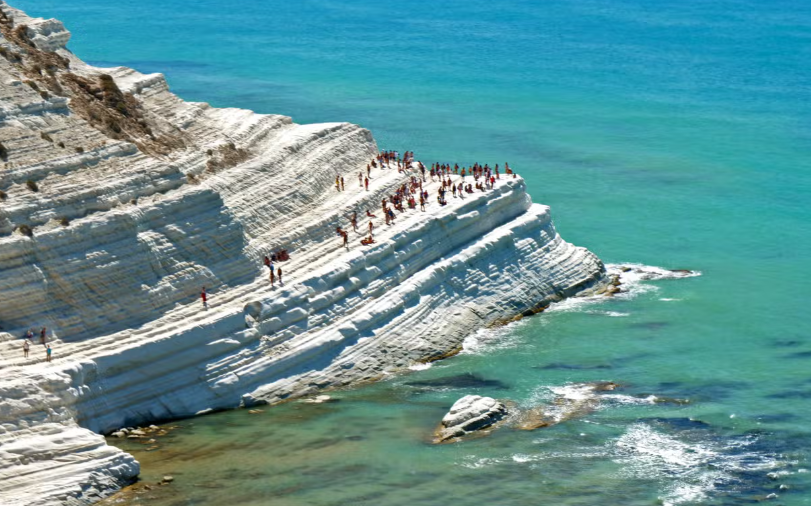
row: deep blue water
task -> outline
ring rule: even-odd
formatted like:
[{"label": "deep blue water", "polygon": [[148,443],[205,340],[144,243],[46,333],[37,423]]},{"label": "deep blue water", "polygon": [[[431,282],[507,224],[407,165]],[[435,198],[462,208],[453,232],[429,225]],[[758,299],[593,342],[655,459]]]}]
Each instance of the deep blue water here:
[{"label": "deep blue water", "polygon": [[[298,413],[315,407],[284,406],[254,418],[238,412],[197,419],[177,435],[176,448],[200,448],[195,459],[143,457],[145,473],[196,473],[216,482],[226,461],[235,475],[217,494],[188,485],[179,504],[209,504],[238,494],[242,504],[443,503],[449,494],[464,503],[529,504],[738,504],[776,491],[779,504],[808,504],[809,404],[811,397],[811,338],[805,290],[811,280],[811,3],[796,1],[504,1],[393,2],[172,0],[106,1],[19,0],[13,3],[32,14],[60,18],[75,33],[69,47],[86,61],[165,73],[173,90],[185,99],[288,115],[298,122],[350,121],[371,129],[382,149],[414,150],[421,161],[509,163],[525,176],[534,201],[551,205],[559,231],[567,240],[590,248],[605,260],[701,270],[702,277],[653,283],[657,287],[634,297],[549,313],[486,339],[484,347],[412,375],[344,394],[346,398],[311,417]],[[609,379],[625,385],[622,396],[652,394],[691,399],[688,405],[645,405],[615,399],[593,414],[539,433],[505,433],[451,447],[432,447],[422,441],[453,400],[467,393],[489,394],[527,404],[552,399],[554,390],[571,382]],[[469,373],[504,382],[506,390],[443,388],[416,391],[405,382]],[[364,438],[318,444],[338,427],[350,434],[358,426]],[[240,459],[269,474],[261,480],[239,480]],[[248,458],[227,451],[248,432],[256,445]],[[217,459],[205,459],[208,446],[217,447]]]}]

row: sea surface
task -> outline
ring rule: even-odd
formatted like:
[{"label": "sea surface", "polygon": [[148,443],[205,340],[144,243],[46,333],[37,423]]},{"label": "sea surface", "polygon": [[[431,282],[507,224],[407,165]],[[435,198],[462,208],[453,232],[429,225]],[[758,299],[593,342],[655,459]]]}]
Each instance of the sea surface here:
[{"label": "sea surface", "polygon": [[[462,355],[373,385],[331,394],[340,402],[321,404],[290,403],[254,414],[241,410],[181,421],[153,452],[142,445],[121,443],[139,458],[146,482],[174,476],[156,505],[572,505],[747,504],[777,494],[768,504],[811,505],[811,332],[808,289],[811,267],[811,1],[516,0],[493,1],[169,0],[12,0],[31,14],[62,19],[74,35],[68,47],[89,63],[165,73],[174,92],[187,100],[289,115],[299,123],[349,121],[371,129],[382,149],[413,150],[423,162],[508,163],[526,178],[533,201],[551,205],[557,227],[566,240],[589,248],[609,263],[631,263],[701,271],[702,276],[641,283],[624,296],[598,302],[569,303],[515,325],[470,337]],[[582,382],[615,381],[621,388],[601,395],[598,409],[555,426],[530,432],[501,429],[486,437],[438,447],[428,443],[433,428],[454,401],[465,394],[489,395],[525,406],[552,403]],[[651,403],[650,394],[673,402]]]}]

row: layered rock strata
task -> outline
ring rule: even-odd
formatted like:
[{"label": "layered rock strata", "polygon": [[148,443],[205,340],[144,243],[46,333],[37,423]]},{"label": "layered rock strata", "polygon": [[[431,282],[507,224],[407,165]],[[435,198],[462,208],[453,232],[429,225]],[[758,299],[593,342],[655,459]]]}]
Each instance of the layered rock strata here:
[{"label": "layered rock strata", "polygon": [[[476,329],[605,282],[603,264],[591,252],[563,241],[553,226],[548,207],[530,203],[522,178],[500,179],[492,191],[471,193],[440,207],[436,202],[437,182],[424,183],[431,196],[426,211],[400,212],[391,227],[375,217],[375,245],[360,246],[361,235],[350,230],[350,247],[344,250],[334,232],[337,226],[351,229],[346,216],[379,210],[380,202],[417,172],[392,166],[372,169],[369,192],[358,186],[357,175],[379,151],[369,131],[347,123],[296,125],[290,118],[186,102],[173,95],[160,74],[143,75],[126,68],[99,69],[86,65],[65,48],[70,35],[58,21],[34,19],[0,2],[0,192],[0,503],[6,505],[83,504],[102,497],[138,475],[139,465],[131,456],[106,445],[99,433],[157,420],[308,395],[319,390],[375,379],[418,362],[439,359],[458,350],[464,337]],[[55,360],[46,364],[42,347],[34,345],[30,358],[23,358],[21,337],[27,329],[47,326]],[[262,263],[264,254],[285,247],[293,259],[283,263],[285,286],[270,287]],[[198,300],[202,285],[209,291],[208,310]],[[335,191],[335,176],[345,176],[346,191]]]}]

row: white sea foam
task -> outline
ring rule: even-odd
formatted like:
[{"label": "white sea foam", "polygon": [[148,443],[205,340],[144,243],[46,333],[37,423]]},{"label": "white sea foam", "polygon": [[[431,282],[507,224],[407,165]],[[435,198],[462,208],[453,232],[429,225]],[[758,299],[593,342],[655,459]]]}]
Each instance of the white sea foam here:
[{"label": "white sea foam", "polygon": [[417,371],[421,371],[426,370],[432,367],[433,366],[433,362],[429,362],[427,363],[416,363],[410,366],[409,367],[410,370]]},{"label": "white sea foam", "polygon": [[526,324],[525,320],[522,320],[499,327],[487,328],[482,328],[467,337],[463,340],[461,354],[480,354],[494,350],[514,348],[520,346],[520,339],[515,330]]},{"label": "white sea foam", "polygon": [[630,478],[658,480],[662,485],[660,500],[665,506],[699,502],[707,499],[718,485],[734,486],[741,481],[734,473],[741,472],[765,471],[785,464],[778,461],[774,456],[746,450],[755,441],[755,437],[738,440],[726,440],[716,441],[708,437],[698,441],[684,441],[677,436],[665,434],[644,423],[633,424],[620,438],[608,443],[613,460],[623,466],[623,474]]},{"label": "white sea foam", "polygon": [[[546,313],[573,312],[585,312],[589,314],[602,315],[613,317],[620,317],[629,316],[630,313],[606,310],[586,309],[596,304],[607,303],[615,299],[631,299],[646,293],[659,291],[661,288],[648,282],[669,279],[677,279],[700,276],[701,271],[672,271],[664,268],[631,263],[605,265],[608,275],[618,275],[620,280],[622,291],[611,297],[606,297],[602,295],[569,298],[558,303],[553,304],[547,309]],[[667,298],[659,298],[663,301],[677,301],[681,299]]]},{"label": "white sea foam", "polygon": [[620,394],[602,394],[601,399],[605,402],[609,402],[626,405],[651,405],[656,403],[657,397],[654,395],[650,395],[646,397],[636,397]]}]

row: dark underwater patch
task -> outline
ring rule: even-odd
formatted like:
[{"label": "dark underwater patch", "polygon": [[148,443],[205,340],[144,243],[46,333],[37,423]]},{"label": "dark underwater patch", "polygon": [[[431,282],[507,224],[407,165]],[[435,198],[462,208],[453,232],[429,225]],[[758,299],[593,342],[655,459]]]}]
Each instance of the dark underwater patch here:
[{"label": "dark underwater patch", "polygon": [[788,413],[781,413],[777,414],[772,414],[762,415],[755,417],[757,421],[768,423],[778,423],[792,421],[796,420],[798,417],[797,415]]},{"label": "dark underwater patch", "polygon": [[806,359],[811,358],[811,351],[801,351],[803,352],[798,352],[787,355],[784,357],[787,358]]},{"label": "dark underwater patch", "polygon": [[775,347],[780,347],[784,348],[791,347],[795,347],[803,344],[803,341],[798,339],[782,339],[776,341],[773,343]]},{"label": "dark underwater patch", "polygon": [[726,399],[730,397],[737,391],[744,391],[749,388],[749,384],[745,382],[715,382],[706,384],[692,385],[684,383],[674,382],[662,382],[651,389],[646,387],[646,392],[661,397],[687,399],[692,402],[709,401],[717,401]]},{"label": "dark underwater patch", "polygon": [[648,417],[646,418],[639,418],[638,421],[655,425],[664,426],[673,431],[685,431],[698,429],[707,430],[711,428],[711,425],[705,422],[699,420],[695,420],[685,417]]},{"label": "dark underwater patch", "polygon": [[647,330],[657,331],[669,325],[669,322],[658,321],[656,322],[644,322],[630,323],[628,326],[631,328],[635,328]]},{"label": "dark underwater patch", "polygon": [[767,398],[776,399],[811,399],[811,390],[790,390],[786,391],[768,395]]},{"label": "dark underwater patch", "polygon": [[547,370],[591,370],[610,369],[613,367],[607,364],[587,365],[577,364],[555,363],[551,363],[546,365],[540,366],[533,366],[532,369]]},{"label": "dark underwater patch", "polygon": [[505,390],[510,389],[508,385],[498,380],[484,378],[478,375],[470,373],[456,375],[433,379],[406,382],[405,385],[413,387],[424,388],[487,388],[501,390]]}]

